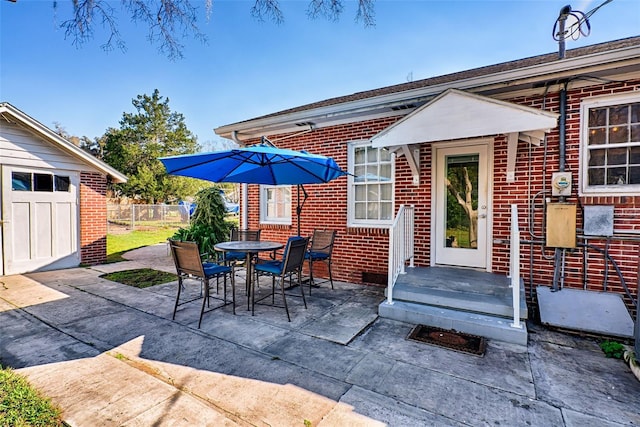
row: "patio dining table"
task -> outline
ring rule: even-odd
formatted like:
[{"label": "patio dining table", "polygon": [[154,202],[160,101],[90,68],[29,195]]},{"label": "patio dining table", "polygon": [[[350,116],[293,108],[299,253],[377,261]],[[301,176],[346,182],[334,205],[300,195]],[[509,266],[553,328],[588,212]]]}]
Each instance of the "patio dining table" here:
[{"label": "patio dining table", "polygon": [[252,284],[252,280],[253,270],[251,261],[252,257],[260,252],[270,252],[284,248],[284,244],[278,242],[268,241],[246,241],[240,240],[238,241],[232,241],[222,242],[214,245],[214,248],[219,251],[225,251],[242,252],[246,254],[246,285],[248,292],[247,297],[248,309],[250,309],[249,305],[252,300],[254,290]]}]

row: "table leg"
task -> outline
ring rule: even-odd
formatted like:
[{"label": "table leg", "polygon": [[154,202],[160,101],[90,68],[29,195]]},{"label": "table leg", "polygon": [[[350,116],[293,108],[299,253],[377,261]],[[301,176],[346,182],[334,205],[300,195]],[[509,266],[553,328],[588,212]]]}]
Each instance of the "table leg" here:
[{"label": "table leg", "polygon": [[247,310],[250,309],[249,305],[251,305],[252,314],[253,316],[253,308],[254,292],[252,284],[252,266],[251,262],[252,254],[249,252],[247,252],[246,265],[246,285],[248,293],[247,296]]}]

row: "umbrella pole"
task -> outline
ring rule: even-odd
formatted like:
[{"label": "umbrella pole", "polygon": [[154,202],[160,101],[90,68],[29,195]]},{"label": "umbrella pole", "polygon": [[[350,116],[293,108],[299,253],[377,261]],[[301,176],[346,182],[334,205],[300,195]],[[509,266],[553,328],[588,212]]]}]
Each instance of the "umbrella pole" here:
[{"label": "umbrella pole", "polygon": [[[306,191],[303,186],[304,185],[298,184],[297,187],[297,205],[296,209],[297,221],[297,235],[300,236],[301,230],[300,222],[301,214],[303,206],[306,201],[308,197],[308,195]],[[301,188],[304,196],[302,203],[300,203],[300,190]]]}]

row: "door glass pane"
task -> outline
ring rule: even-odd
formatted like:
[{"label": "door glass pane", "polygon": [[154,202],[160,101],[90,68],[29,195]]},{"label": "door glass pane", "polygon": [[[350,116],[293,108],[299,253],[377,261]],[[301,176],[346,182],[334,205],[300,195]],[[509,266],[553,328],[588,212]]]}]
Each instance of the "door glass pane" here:
[{"label": "door glass pane", "polygon": [[55,175],[55,191],[63,192],[67,192],[69,191],[70,183],[70,177],[66,176],[63,176]]},{"label": "door glass pane", "polygon": [[12,172],[12,190],[17,191],[31,191],[32,187],[31,178],[31,173],[25,172]]},{"label": "door glass pane", "polygon": [[460,156],[446,156],[446,186],[445,191],[447,195],[445,213],[445,224],[446,228],[444,236],[445,240],[444,245],[448,247],[454,247],[470,249],[477,249],[478,186],[479,155],[462,155]]},{"label": "door glass pane", "polygon": [[49,192],[53,192],[53,175],[47,174],[40,174],[36,173],[34,176],[34,191]]}]

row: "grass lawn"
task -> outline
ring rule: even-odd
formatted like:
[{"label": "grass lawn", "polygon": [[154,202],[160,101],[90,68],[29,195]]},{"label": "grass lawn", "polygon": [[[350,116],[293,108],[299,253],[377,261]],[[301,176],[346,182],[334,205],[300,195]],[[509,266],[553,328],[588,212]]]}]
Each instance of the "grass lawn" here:
[{"label": "grass lawn", "polygon": [[65,425],[62,420],[60,414],[60,410],[51,403],[48,399],[44,398],[35,390],[29,385],[26,379],[9,368],[4,368],[0,366],[0,426],[25,427],[39,426],[46,427],[56,427]]},{"label": "grass lawn", "polygon": [[144,269],[125,270],[101,275],[100,277],[116,282],[139,288],[144,288],[174,281],[178,279],[177,275],[148,268],[142,268]]},{"label": "grass lawn", "polygon": [[125,260],[120,256],[125,252],[138,248],[164,242],[170,237],[174,235],[177,229],[173,228],[160,228],[152,231],[142,230],[136,230],[122,234],[107,234],[107,262],[111,263]]}]

